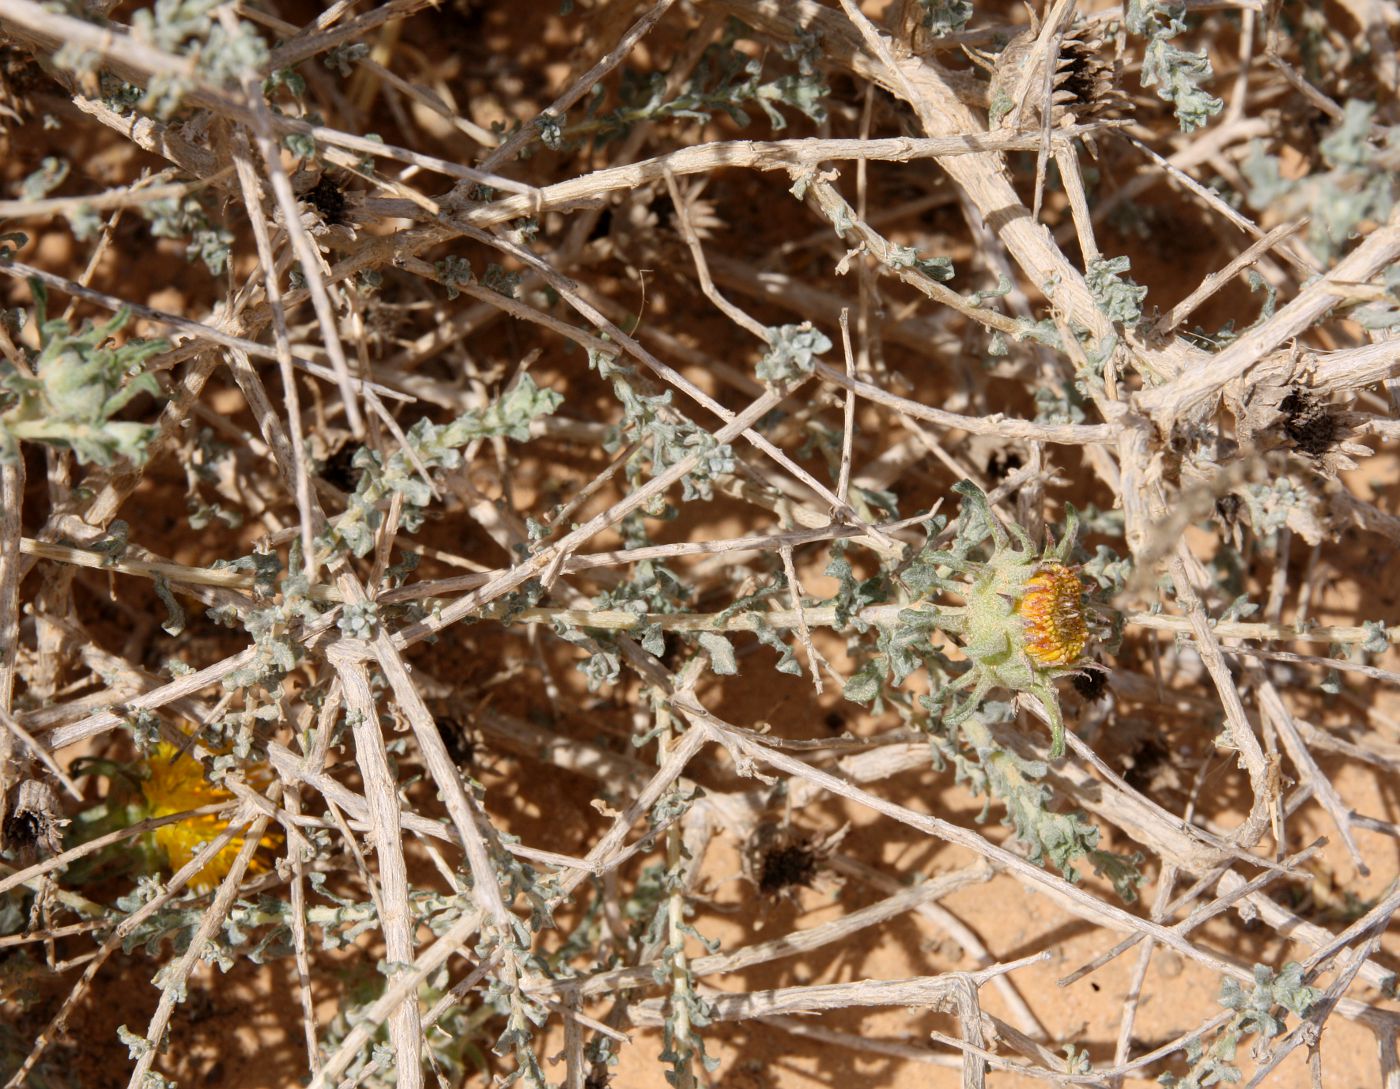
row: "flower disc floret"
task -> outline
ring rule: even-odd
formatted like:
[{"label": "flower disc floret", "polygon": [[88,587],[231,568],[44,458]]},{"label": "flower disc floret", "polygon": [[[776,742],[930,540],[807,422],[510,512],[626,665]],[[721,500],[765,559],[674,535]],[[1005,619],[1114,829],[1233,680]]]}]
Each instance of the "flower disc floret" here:
[{"label": "flower disc floret", "polygon": [[1058,563],[1043,564],[1028,581],[1017,611],[1025,624],[1024,648],[1027,654],[1041,667],[1067,667],[1075,665],[1083,655],[1088,637],[1088,632],[1083,603],[1083,584],[1074,570]]}]

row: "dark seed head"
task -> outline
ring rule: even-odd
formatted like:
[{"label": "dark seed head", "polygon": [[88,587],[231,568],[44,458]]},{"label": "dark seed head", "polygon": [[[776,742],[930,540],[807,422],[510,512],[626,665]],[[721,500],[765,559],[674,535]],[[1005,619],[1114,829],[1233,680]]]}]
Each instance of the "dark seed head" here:
[{"label": "dark seed head", "polygon": [[1283,417],[1281,424],[1282,431],[1298,450],[1313,457],[1320,457],[1332,449],[1339,436],[1339,423],[1328,410],[1328,406],[1298,385],[1278,405]]},{"label": "dark seed head", "polygon": [[1014,452],[1010,452],[1003,454],[998,452],[991,455],[988,459],[986,469],[988,477],[995,480],[1000,480],[1004,479],[1016,470],[1023,467],[1023,462],[1020,456]]},{"label": "dark seed head", "polygon": [[354,442],[347,442],[326,460],[320,474],[322,478],[343,492],[354,493],[358,484],[358,472],[353,466],[353,459],[358,447]]},{"label": "dark seed head", "polygon": [[29,865],[38,857],[55,854],[62,849],[62,826],[69,823],[62,817],[54,791],[45,782],[29,779],[19,783],[11,790],[5,817],[0,829],[0,842],[18,858],[22,865]]},{"label": "dark seed head", "polygon": [[1068,92],[1076,104],[1087,105],[1092,102],[1097,90],[1097,74],[1092,65],[1093,57],[1085,50],[1077,48],[1065,51],[1059,87]]},{"label": "dark seed head", "polygon": [[1145,791],[1150,790],[1155,770],[1171,759],[1171,752],[1165,745],[1154,738],[1148,737],[1142,739],[1132,752],[1126,756],[1123,777],[1126,782],[1136,790]]},{"label": "dark seed head", "polygon": [[1100,670],[1094,669],[1071,675],[1071,682],[1077,693],[1087,701],[1093,702],[1101,698],[1107,688],[1107,674]]},{"label": "dark seed head", "polygon": [[343,223],[343,216],[346,206],[346,200],[342,192],[329,175],[323,173],[314,188],[307,193],[305,199],[317,209],[325,223],[330,225]]},{"label": "dark seed head", "polygon": [[760,893],[771,896],[793,887],[811,887],[818,871],[819,861],[810,844],[803,842],[794,842],[770,848],[763,856],[759,882]]},{"label": "dark seed head", "polygon": [[42,819],[37,813],[25,811],[13,814],[6,818],[4,824],[4,839],[7,845],[17,851],[32,850],[37,843],[42,829]]},{"label": "dark seed head", "polygon": [[457,766],[469,765],[473,763],[475,754],[475,746],[465,726],[455,718],[450,716],[439,716],[435,720],[440,736],[449,755]]},{"label": "dark seed head", "polygon": [[681,663],[685,645],[684,641],[676,633],[668,631],[663,634],[664,649],[659,659],[666,667],[673,669],[678,668]]}]

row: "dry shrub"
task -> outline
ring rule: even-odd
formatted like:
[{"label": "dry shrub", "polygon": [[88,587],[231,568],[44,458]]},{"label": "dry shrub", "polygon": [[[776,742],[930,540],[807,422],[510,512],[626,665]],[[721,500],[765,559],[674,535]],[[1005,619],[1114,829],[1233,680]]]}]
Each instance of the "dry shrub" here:
[{"label": "dry shrub", "polygon": [[1397,18],[1385,2],[975,6],[966,0],[440,0],[354,6],[161,0],[155,5],[0,3],[5,309],[0,315],[0,760],[6,804],[0,898],[0,1079],[11,1085],[563,1085],[1034,1084],[1390,1084],[1396,1082],[1397,793],[1394,398],[1400,363]]}]

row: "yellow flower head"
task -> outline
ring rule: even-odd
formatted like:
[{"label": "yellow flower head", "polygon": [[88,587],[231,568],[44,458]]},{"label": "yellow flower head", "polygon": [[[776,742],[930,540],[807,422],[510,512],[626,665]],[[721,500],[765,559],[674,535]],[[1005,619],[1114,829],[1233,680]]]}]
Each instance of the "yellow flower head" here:
[{"label": "yellow flower head", "polygon": [[[141,786],[152,817],[159,817],[233,800],[232,793],[206,779],[201,763],[173,745],[161,743],[146,761],[147,777]],[[153,838],[166,857],[171,873],[177,871],[190,861],[204,845],[212,841],[227,828],[228,822],[212,813],[188,818],[156,829]],[[190,881],[190,886],[198,892],[207,891],[217,885],[228,872],[244,843],[244,837],[236,834]],[[256,856],[249,868],[256,873],[265,870],[266,866]],[[263,846],[271,846],[275,841],[270,837],[263,837]]]},{"label": "yellow flower head", "polygon": [[[960,594],[967,603],[960,608],[939,607],[943,626],[961,636],[969,668],[945,689],[945,697],[967,688],[969,694],[944,712],[944,721],[954,725],[973,713],[995,688],[1024,693],[1040,704],[1052,731],[1051,759],[1059,758],[1064,752],[1064,725],[1053,681],[1091,667],[1086,657],[1094,615],[1086,598],[1086,587],[1077,570],[1067,564],[1079,525],[1073,509],[1066,504],[1066,525],[1060,543],[1048,542],[1042,551],[1035,548],[1026,532],[1014,523],[1008,532],[993,516],[984,493],[969,482],[961,482],[953,488],[965,498],[960,525],[962,551],[937,554],[939,559],[962,579],[944,579],[944,587]],[[984,560],[972,559],[970,553],[988,538],[992,539]]]},{"label": "yellow flower head", "polygon": [[1017,607],[1017,613],[1025,623],[1024,651],[1040,666],[1072,666],[1080,660],[1088,640],[1088,631],[1083,604],[1083,585],[1075,570],[1058,563],[1046,563],[1026,582],[1024,594]]}]

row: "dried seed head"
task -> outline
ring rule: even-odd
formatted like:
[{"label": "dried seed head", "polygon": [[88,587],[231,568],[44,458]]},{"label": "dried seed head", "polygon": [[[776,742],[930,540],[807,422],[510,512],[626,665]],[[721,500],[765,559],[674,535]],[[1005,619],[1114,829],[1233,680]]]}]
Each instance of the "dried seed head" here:
[{"label": "dried seed head", "polygon": [[744,873],[766,899],[795,901],[798,889],[815,887],[822,882],[824,865],[831,852],[844,836],[849,825],[826,837],[813,836],[778,822],[764,822],[757,827],[746,845],[744,860]]},{"label": "dried seed head", "polygon": [[1102,669],[1087,669],[1072,674],[1070,679],[1074,688],[1081,698],[1091,703],[1095,702],[1102,697],[1107,687],[1108,676],[1106,671]]},{"label": "dried seed head", "polygon": [[354,456],[360,447],[354,441],[346,441],[332,454],[324,462],[319,474],[322,479],[347,494],[353,494],[358,486],[359,472],[353,465]]},{"label": "dried seed head", "polygon": [[811,887],[819,869],[819,861],[808,842],[795,842],[774,846],[767,851],[762,858],[758,884],[760,892],[769,896],[777,896],[781,891],[795,886]]},{"label": "dried seed head", "polygon": [[[1091,26],[1071,27],[1061,38],[1051,77],[1051,121],[1057,125],[1076,125],[1116,116],[1130,108],[1130,99],[1118,87],[1120,68],[1117,58],[1105,48],[1104,40]],[[993,127],[1014,114],[1020,97],[1022,106],[1018,127],[1026,130],[1040,123],[1045,75],[1044,51],[1036,48],[1039,27],[1032,27],[1013,38],[994,60],[989,88],[990,118]]]},{"label": "dried seed head", "polygon": [[41,855],[53,855],[61,850],[61,828],[69,822],[60,816],[61,811],[52,788],[42,781],[31,779],[20,782],[12,789],[3,826],[3,845],[13,852],[22,865],[29,865]]},{"label": "dried seed head", "polygon": [[323,173],[313,188],[302,198],[316,208],[326,225],[336,225],[344,222],[344,213],[348,203],[340,188],[328,174]]},{"label": "dried seed head", "polygon": [[682,205],[679,210],[663,184],[635,188],[619,204],[610,207],[610,223],[606,235],[608,248],[632,261],[663,261],[669,263],[683,252],[682,215],[700,240],[707,240],[728,228],[716,202],[701,198],[699,186],[682,190]]},{"label": "dried seed head", "polygon": [[1218,517],[1227,527],[1235,524],[1238,520],[1240,510],[1243,505],[1243,500],[1237,495],[1228,492],[1216,499],[1215,510]]},{"label": "dried seed head", "polygon": [[1051,563],[1042,566],[1026,583],[1024,595],[1016,608],[1025,625],[1024,649],[1038,665],[1045,667],[1074,665],[1081,658],[1087,642],[1088,633],[1083,602],[1083,585],[1077,573],[1063,564]]},{"label": "dried seed head", "polygon": [[476,761],[480,737],[467,725],[454,715],[449,713],[435,716],[435,724],[449,756],[459,768],[473,765]]},{"label": "dried seed head", "polygon": [[1157,737],[1145,734],[1137,738],[1130,750],[1121,756],[1122,776],[1131,787],[1152,797],[1160,797],[1164,792],[1181,790],[1181,773],[1173,757],[1170,746]]},{"label": "dried seed head", "polygon": [[1340,427],[1325,403],[1300,386],[1294,386],[1278,405],[1283,417],[1280,424],[1282,431],[1298,450],[1315,458],[1321,457],[1330,451],[1340,437]]},{"label": "dried seed head", "polygon": [[1053,87],[1054,118],[1057,123],[1084,124],[1095,120],[1113,117],[1127,111],[1131,104],[1126,94],[1118,87],[1120,68],[1117,58],[1107,52],[1103,38],[1089,27],[1075,27],[1063,37]]},{"label": "dried seed head", "polygon": [[1324,393],[1292,381],[1286,384],[1262,382],[1252,384],[1229,408],[1236,418],[1241,448],[1247,450],[1253,446],[1266,451],[1284,445],[1308,460],[1315,471],[1327,478],[1335,478],[1338,473],[1355,468],[1359,459],[1369,457],[1375,451],[1357,440],[1358,428],[1364,417],[1328,400]]}]

